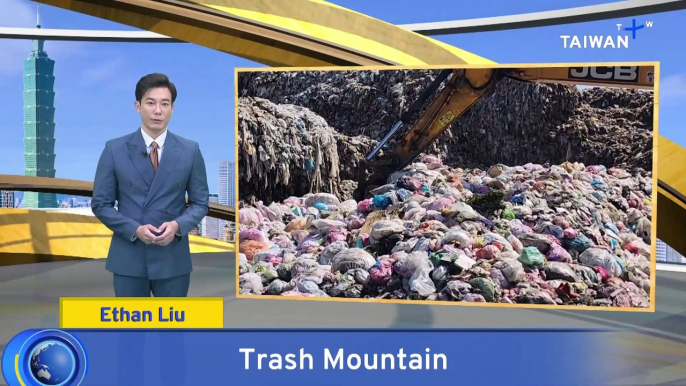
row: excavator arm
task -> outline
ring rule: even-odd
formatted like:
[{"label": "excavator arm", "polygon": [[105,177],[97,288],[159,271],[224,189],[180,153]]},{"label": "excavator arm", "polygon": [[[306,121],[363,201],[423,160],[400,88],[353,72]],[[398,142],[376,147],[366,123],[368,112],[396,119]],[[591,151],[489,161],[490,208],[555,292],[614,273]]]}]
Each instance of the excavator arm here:
[{"label": "excavator arm", "polygon": [[[389,175],[405,167],[424,151],[460,117],[464,114],[481,98],[493,92],[499,81],[505,78],[510,78],[518,80],[576,85],[609,86],[628,88],[652,89],[654,82],[654,65],[644,66],[584,67],[551,67],[533,68],[449,69],[441,71],[435,80],[410,107],[388,133],[368,155],[360,165],[357,188],[354,194],[358,201],[367,196],[374,187],[385,184]],[[437,94],[413,126],[397,143],[393,150],[388,154],[375,159],[378,153],[404,124],[409,124],[412,115],[418,111],[447,78],[446,86]],[[369,168],[373,170],[371,177],[367,178]]]}]

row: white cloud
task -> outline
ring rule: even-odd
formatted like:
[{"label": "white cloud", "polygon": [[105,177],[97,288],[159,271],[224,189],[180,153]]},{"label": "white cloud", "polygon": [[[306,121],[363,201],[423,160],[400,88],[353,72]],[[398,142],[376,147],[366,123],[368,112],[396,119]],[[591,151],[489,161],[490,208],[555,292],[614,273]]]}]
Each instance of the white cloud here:
[{"label": "white cloud", "polygon": [[660,79],[659,84],[659,101],[661,105],[666,106],[682,105],[686,103],[686,74],[673,74]]},{"label": "white cloud", "polygon": [[[30,50],[30,42],[25,40],[4,39],[0,41],[0,75],[13,74],[22,70],[22,59],[25,58]],[[36,11],[27,4],[16,0],[3,0],[3,11],[0,15],[0,26],[4,27],[21,28],[26,28],[31,26],[35,26],[36,18]]]},{"label": "white cloud", "polygon": [[[22,72],[22,62],[31,52],[32,44],[30,40],[18,39],[0,39],[0,76],[6,75],[14,76]],[[0,15],[0,26],[14,28],[28,28],[35,27],[36,23],[36,8],[27,2],[18,0],[2,0],[2,12]],[[80,42],[46,41],[45,48],[51,58],[58,60],[82,53],[83,44]]]},{"label": "white cloud", "polygon": [[90,67],[84,71],[81,76],[81,80],[84,86],[91,86],[95,84],[101,84],[114,77],[119,73],[120,73],[125,63],[124,57],[117,57],[109,60],[100,60],[98,65]]},{"label": "white cloud", "polygon": [[660,95],[661,97],[666,96],[668,97],[681,96],[681,97],[686,96],[686,74],[676,74],[665,77],[659,81]]},{"label": "white cloud", "polygon": [[3,27],[24,28],[30,27],[36,25],[36,7],[33,7],[24,1],[14,0],[3,0],[3,12],[0,16],[0,23]]}]

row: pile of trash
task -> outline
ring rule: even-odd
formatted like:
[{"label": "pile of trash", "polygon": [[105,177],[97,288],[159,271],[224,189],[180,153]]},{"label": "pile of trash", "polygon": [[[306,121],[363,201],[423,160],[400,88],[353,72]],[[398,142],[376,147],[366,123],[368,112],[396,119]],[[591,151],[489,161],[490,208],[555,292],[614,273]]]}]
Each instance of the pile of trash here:
[{"label": "pile of trash", "polygon": [[[590,165],[596,164],[633,170],[637,168],[652,170],[653,127],[653,92],[610,88],[593,88],[580,90],[573,86],[520,81],[505,79],[498,83],[493,94],[480,100],[465,114],[454,123],[425,153],[440,156],[448,164],[474,168],[486,168],[493,164],[520,165],[530,162],[557,164],[568,161],[575,161]],[[256,97],[268,99],[277,104],[289,104],[305,107],[320,116],[340,134],[357,137],[361,135],[379,141],[399,119],[401,115],[436,77],[441,70],[350,70],[352,71],[256,72],[239,74],[239,92],[242,97]],[[410,126],[406,124],[393,138],[398,140]]]},{"label": "pile of trash", "polygon": [[291,71],[243,72],[238,74],[239,92],[241,97],[258,97],[268,99],[277,104],[291,104],[305,107],[321,116],[340,133],[352,136],[362,135],[379,139],[397,122],[400,116],[420,95],[426,87],[430,85],[440,71],[436,70],[386,70],[380,71],[352,70],[350,71]]},{"label": "pile of trash", "polygon": [[389,177],[388,184],[374,189],[372,197],[359,202],[351,199],[360,162],[437,75],[439,71],[399,70],[357,71],[259,72],[239,74],[239,160],[241,205],[239,209],[240,293],[291,296],[440,300],[478,302],[525,303],[649,308],[651,253],[650,243],[652,186],[653,96],[650,92],[595,88],[582,90],[559,84],[524,83],[507,79],[500,82],[493,94],[480,100],[411,165]]},{"label": "pile of trash", "polygon": [[240,191],[241,197],[255,196],[263,200],[279,200],[294,194],[304,194],[308,192],[325,191],[341,195],[350,195],[354,187],[346,189],[341,183],[342,180],[356,180],[357,160],[364,158],[365,154],[371,150],[376,142],[364,137],[350,137],[337,133],[323,118],[304,108],[292,105],[278,105],[261,98],[239,98],[238,121],[238,145],[239,149]]},{"label": "pile of trash", "polygon": [[[313,193],[289,197],[279,202],[246,204],[239,210],[240,292],[246,294],[316,297],[403,299],[434,301],[518,303],[639,308],[649,307],[651,264],[650,242],[652,186],[650,172],[628,172],[622,169],[567,162],[548,167],[532,163],[511,167],[499,163],[484,170],[453,168],[445,165],[439,157],[426,156],[390,177],[388,184],[374,189],[372,197],[359,202],[340,199],[331,193]],[[322,134],[322,143],[328,143],[328,134]]]}]

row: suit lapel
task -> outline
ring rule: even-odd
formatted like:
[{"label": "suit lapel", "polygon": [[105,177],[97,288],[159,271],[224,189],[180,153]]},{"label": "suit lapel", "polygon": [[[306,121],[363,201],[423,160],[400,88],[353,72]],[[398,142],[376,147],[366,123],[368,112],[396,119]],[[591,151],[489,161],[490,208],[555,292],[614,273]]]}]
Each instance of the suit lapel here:
[{"label": "suit lapel", "polygon": [[134,166],[146,183],[149,188],[153,182],[153,179],[155,175],[152,165],[148,156],[147,155],[147,149],[142,135],[140,129],[132,134],[131,138],[127,141],[127,145],[129,152],[129,156]]},{"label": "suit lapel", "polygon": [[172,173],[172,172],[178,161],[180,150],[178,142],[172,133],[168,132],[157,173],[155,174],[144,205],[147,206],[150,201],[160,189]]}]

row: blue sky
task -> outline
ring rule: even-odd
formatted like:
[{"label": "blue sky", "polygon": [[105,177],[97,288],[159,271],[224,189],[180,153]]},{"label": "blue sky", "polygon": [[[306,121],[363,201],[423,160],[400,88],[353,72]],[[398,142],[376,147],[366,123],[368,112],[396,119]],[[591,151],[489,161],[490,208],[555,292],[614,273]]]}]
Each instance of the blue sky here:
[{"label": "blue sky", "polygon": [[[260,64],[191,44],[46,42],[46,51],[56,62],[56,168],[58,177],[92,181],[97,160],[105,140],[134,131],[140,120],[133,107],[135,82],[149,72],[166,72],[179,87],[179,96],[170,130],[199,142],[206,159],[211,190],[216,191],[217,162],[234,159],[233,73],[234,67],[262,67]],[[686,11],[637,17],[639,24],[650,19],[654,28],[641,30],[627,49],[564,49],[559,35],[584,35],[617,34],[616,23],[630,24],[632,18],[519,30],[441,36],[437,39],[498,62],[532,63],[536,62],[661,61],[660,134],[686,147],[686,133],[682,130],[680,113],[686,105],[686,70],[683,66],[686,49],[685,35],[679,27],[686,18]],[[401,24],[497,16],[603,3],[607,1],[533,0],[462,1],[446,0],[335,0],[334,3],[394,24]],[[0,174],[23,174],[22,89],[21,64],[32,48],[30,41],[0,39],[0,170]],[[40,5],[43,28],[133,30],[130,27],[47,6]],[[31,27],[35,25],[35,3],[28,0],[3,0],[0,27]]]}]

